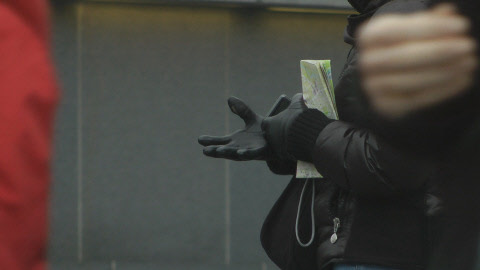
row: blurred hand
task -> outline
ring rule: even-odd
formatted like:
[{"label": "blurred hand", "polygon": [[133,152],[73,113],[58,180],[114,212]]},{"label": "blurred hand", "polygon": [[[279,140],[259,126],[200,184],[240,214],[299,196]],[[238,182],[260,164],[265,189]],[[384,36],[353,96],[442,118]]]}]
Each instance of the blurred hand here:
[{"label": "blurred hand", "polygon": [[373,19],[358,31],[358,45],[360,52],[359,64],[362,77],[363,88],[374,109],[381,114],[389,118],[397,118],[416,110],[437,104],[460,94],[468,89],[474,78],[474,72],[477,66],[476,43],[469,35],[470,25],[466,18],[458,14],[452,5],[442,4],[431,10],[407,15],[386,15]]}]

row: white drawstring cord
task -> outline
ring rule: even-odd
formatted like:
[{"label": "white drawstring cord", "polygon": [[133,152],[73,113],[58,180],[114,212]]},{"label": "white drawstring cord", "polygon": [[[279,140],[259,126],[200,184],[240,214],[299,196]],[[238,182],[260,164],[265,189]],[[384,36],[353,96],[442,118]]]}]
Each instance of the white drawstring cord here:
[{"label": "white drawstring cord", "polygon": [[305,182],[304,186],[303,186],[298,206],[297,211],[296,222],[295,227],[295,231],[298,244],[303,247],[307,247],[311,245],[313,243],[315,235],[315,227],[314,210],[315,190],[315,180],[312,179],[312,195],[311,208],[311,212],[312,232],[311,237],[308,243],[304,244],[301,240],[299,236],[298,227],[299,220],[301,207],[303,199],[304,192],[310,178],[308,178]]}]

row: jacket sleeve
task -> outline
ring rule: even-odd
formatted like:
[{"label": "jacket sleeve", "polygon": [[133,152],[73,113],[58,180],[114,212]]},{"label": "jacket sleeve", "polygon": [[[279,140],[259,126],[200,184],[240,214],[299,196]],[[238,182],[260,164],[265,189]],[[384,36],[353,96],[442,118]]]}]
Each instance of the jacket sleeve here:
[{"label": "jacket sleeve", "polygon": [[435,162],[429,159],[414,155],[393,147],[376,137],[370,130],[360,128],[342,121],[335,121],[327,126],[320,134],[316,141],[313,153],[313,161],[318,171],[325,177],[344,189],[348,189],[360,195],[366,195],[389,196],[421,189],[429,178],[435,167]]}]

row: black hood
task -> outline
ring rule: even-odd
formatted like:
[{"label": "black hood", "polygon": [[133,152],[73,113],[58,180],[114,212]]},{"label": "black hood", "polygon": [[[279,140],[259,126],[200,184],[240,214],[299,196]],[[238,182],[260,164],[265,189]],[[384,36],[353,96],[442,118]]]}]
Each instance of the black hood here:
[{"label": "black hood", "polygon": [[358,14],[348,16],[348,24],[345,30],[344,35],[344,41],[351,45],[355,45],[355,33],[359,26],[369,19],[370,19],[373,14],[381,7],[387,3],[393,0],[348,0],[351,5],[360,13]]},{"label": "black hood", "polygon": [[355,10],[362,14],[365,13],[378,9],[379,7],[392,0],[348,0],[348,1]]}]

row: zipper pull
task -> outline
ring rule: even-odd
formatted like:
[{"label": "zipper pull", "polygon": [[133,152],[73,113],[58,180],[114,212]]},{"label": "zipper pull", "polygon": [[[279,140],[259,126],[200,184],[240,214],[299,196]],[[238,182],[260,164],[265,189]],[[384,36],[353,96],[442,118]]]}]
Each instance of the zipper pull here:
[{"label": "zipper pull", "polygon": [[330,240],[330,241],[332,244],[336,243],[337,239],[338,239],[337,232],[340,226],[340,220],[339,218],[335,218],[333,219],[334,227],[334,232],[331,237]]}]

